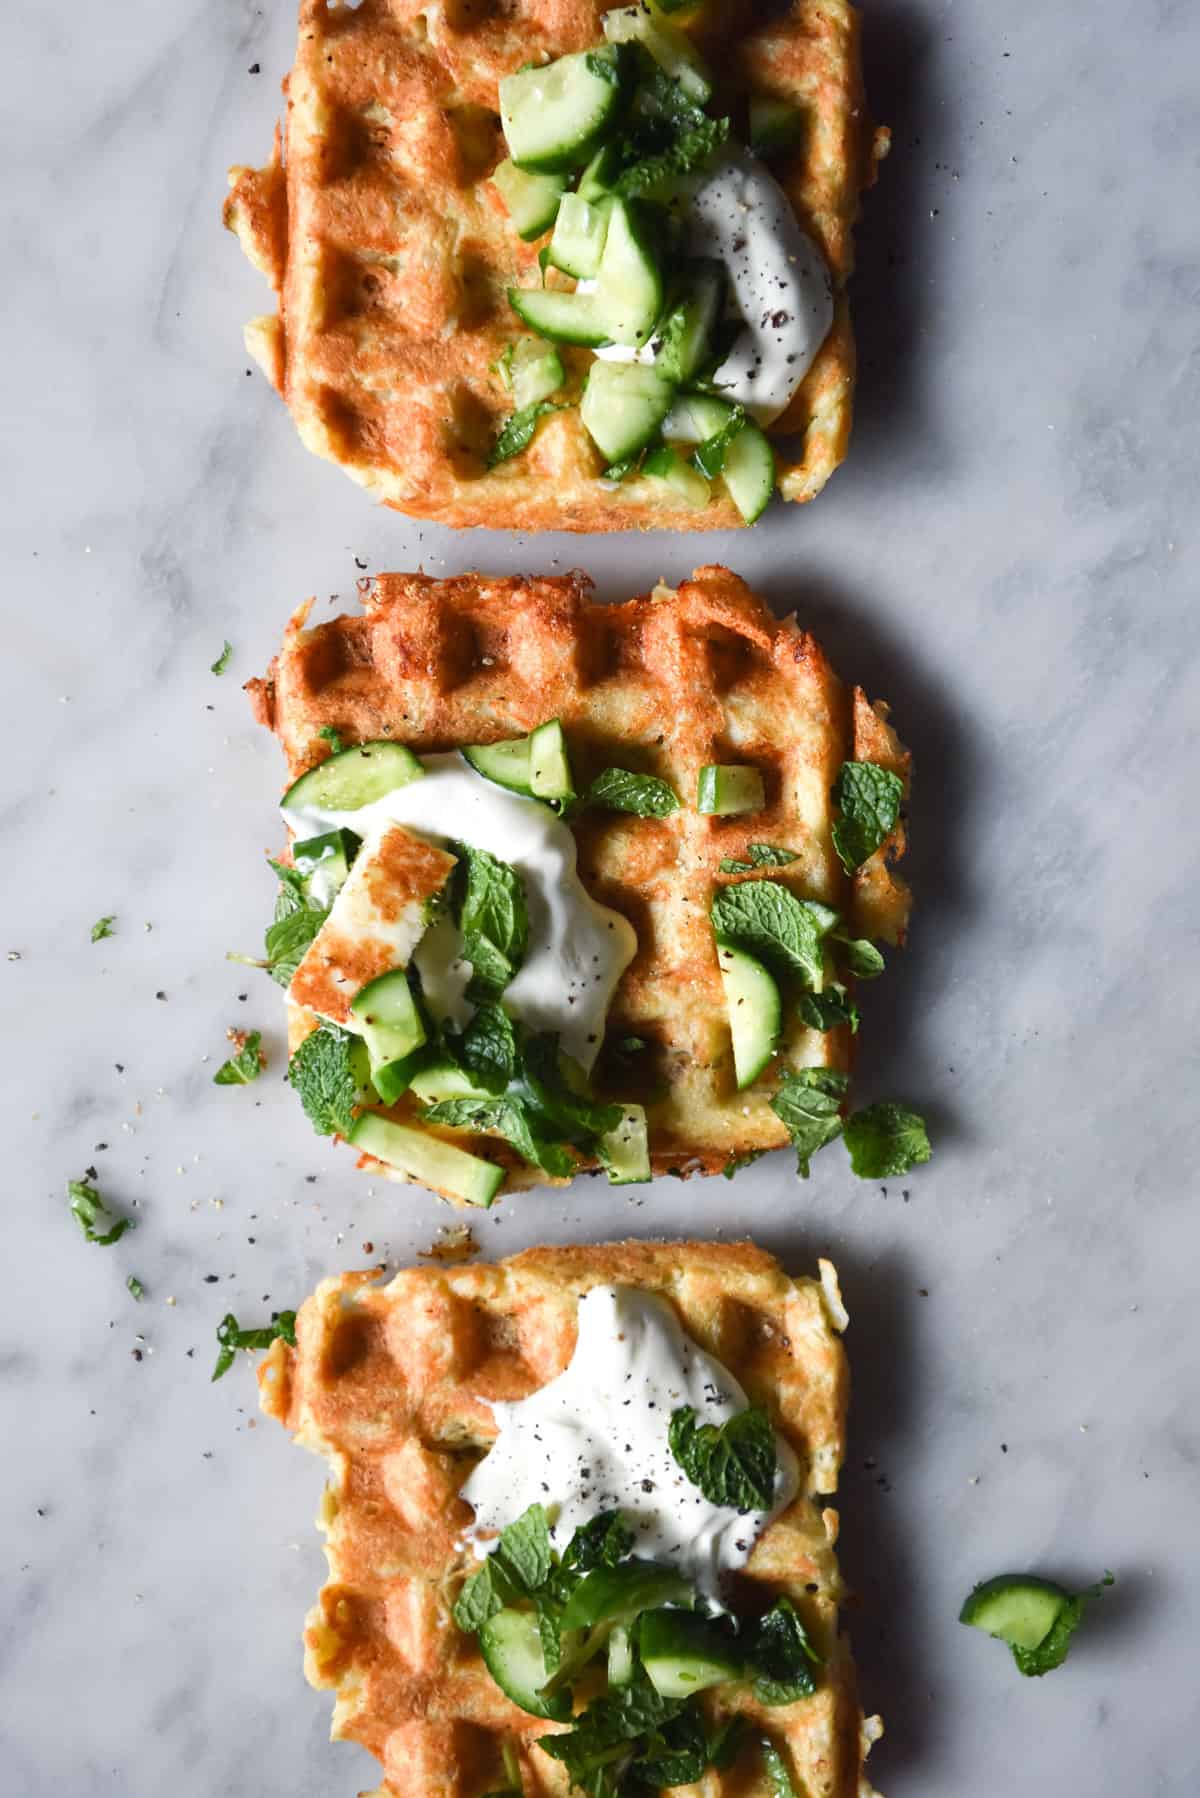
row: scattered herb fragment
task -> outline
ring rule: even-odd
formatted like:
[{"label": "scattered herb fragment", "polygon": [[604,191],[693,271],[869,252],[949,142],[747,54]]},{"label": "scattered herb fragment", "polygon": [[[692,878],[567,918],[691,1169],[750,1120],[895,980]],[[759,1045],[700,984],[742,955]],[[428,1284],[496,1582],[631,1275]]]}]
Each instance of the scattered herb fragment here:
[{"label": "scattered herb fragment", "polygon": [[745,861],[734,858],[722,858],[719,864],[719,871],[723,873],[736,873],[751,872],[759,868],[769,866],[784,866],[797,859],[795,852],[788,849],[768,844],[752,843],[747,845]]},{"label": "scattered herb fragment", "polygon": [[931,1147],[925,1122],[918,1114],[894,1102],[883,1101],[852,1113],[845,1121],[844,1134],[853,1172],[861,1178],[880,1179],[900,1176],[930,1159]]},{"label": "scattered herb fragment", "polygon": [[321,727],[318,733],[319,738],[328,744],[331,755],[341,754],[345,746],[339,730],[332,726],[326,725]]},{"label": "scattered herb fragment", "polygon": [[227,670],[233,651],[232,645],[227,639],[223,645],[221,653],[211,666],[211,673],[218,676],[223,675]]},{"label": "scattered herb fragment", "polygon": [[510,415],[499,433],[487,458],[487,467],[491,469],[525,451],[533,440],[538,424],[543,417],[565,408],[547,400],[542,400],[533,403]]},{"label": "scattered herb fragment", "polygon": [[858,1031],[860,1019],[858,1008],[843,986],[831,982],[821,993],[804,992],[798,996],[798,1014],[808,1028],[824,1032],[846,1024],[854,1034]]},{"label": "scattered herb fragment", "polygon": [[770,1102],[772,1109],[787,1128],[798,1158],[798,1170],[802,1178],[809,1178],[811,1156],[842,1133],[840,1109],[848,1087],[848,1075],[838,1070],[811,1067],[798,1070],[784,1069],[779,1089]]},{"label": "scattered herb fragment", "polygon": [[110,914],[100,918],[91,928],[90,939],[93,943],[106,939],[116,934],[113,928],[116,920],[116,914]]},{"label": "scattered herb fragment", "polygon": [[235,1054],[224,1062],[213,1076],[213,1083],[222,1086],[248,1084],[257,1079],[266,1064],[264,1055],[261,1050],[261,1033],[256,1030],[248,1033],[238,1032],[232,1033],[236,1048]]},{"label": "scattered herb fragment", "polygon": [[750,1660],[754,1673],[753,1690],[760,1702],[770,1706],[789,1704],[816,1691],[815,1669],[821,1665],[821,1658],[810,1641],[800,1616],[789,1598],[781,1596],[759,1621],[751,1641]]},{"label": "scattered herb fragment", "polygon": [[215,1332],[220,1349],[211,1379],[214,1382],[222,1378],[232,1365],[238,1350],[264,1350],[279,1338],[294,1347],[296,1342],[295,1327],[296,1311],[288,1310],[278,1314],[269,1325],[243,1329],[233,1314],[226,1314]]},{"label": "scattered herb fragment", "polygon": [[68,1181],[67,1186],[70,1208],[87,1241],[102,1246],[112,1246],[129,1230],[135,1228],[135,1221],[128,1217],[115,1217],[94,1187],[83,1181]]},{"label": "scattered herb fragment", "polygon": [[586,803],[615,811],[643,817],[666,818],[681,808],[679,797],[669,783],[656,776],[645,775],[614,767],[603,771],[593,780],[585,796]]},{"label": "scattered herb fragment", "polygon": [[145,1294],[144,1285],[136,1275],[130,1274],[126,1280],[127,1289],[135,1300],[140,1302]]}]

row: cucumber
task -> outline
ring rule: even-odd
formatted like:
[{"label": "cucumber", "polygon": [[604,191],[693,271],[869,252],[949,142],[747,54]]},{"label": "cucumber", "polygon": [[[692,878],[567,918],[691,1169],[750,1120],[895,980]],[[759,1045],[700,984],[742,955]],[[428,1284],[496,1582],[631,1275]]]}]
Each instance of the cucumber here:
[{"label": "cucumber", "polygon": [[721,475],[724,484],[746,524],[753,524],[766,508],[774,493],[776,482],[776,461],[771,444],[760,428],[748,420],[727,448]]},{"label": "cucumber", "polygon": [[638,1653],[649,1679],[662,1698],[678,1699],[739,1677],[744,1669],[733,1642],[708,1619],[683,1611],[663,1609],[644,1612],[638,1623]]},{"label": "cucumber", "polygon": [[396,1123],[368,1110],[357,1119],[347,1140],[356,1148],[433,1190],[473,1206],[490,1207],[504,1179],[504,1169],[420,1129]]},{"label": "cucumber", "polygon": [[678,82],[688,98],[699,106],[704,106],[712,95],[712,83],[702,60],[685,35],[665,20],[651,4],[640,4],[608,11],[603,18],[604,35],[610,44],[633,42],[640,43],[667,75]]},{"label": "cucumber", "polygon": [[427,1032],[404,969],[394,969],[366,984],[356,995],[350,1006],[350,1026],[360,1032],[369,1052],[372,1084],[386,1104],[394,1103],[409,1086],[415,1066],[414,1053],[425,1044]]},{"label": "cucumber", "polygon": [[752,96],[749,101],[749,146],[756,155],[766,158],[782,153],[797,146],[804,132],[804,115],[800,108],[791,102],[764,96]]},{"label": "cucumber", "polygon": [[710,484],[703,474],[673,448],[665,445],[649,453],[642,466],[642,474],[666,482],[692,509],[701,509],[707,504],[711,496]]},{"label": "cucumber", "polygon": [[336,830],[292,844],[293,865],[305,877],[307,889],[312,899],[323,907],[329,907],[348,877],[351,865],[359,845],[359,839],[347,830]]},{"label": "cucumber", "polygon": [[608,1657],[607,1674],[610,1687],[622,1687],[632,1683],[635,1673],[635,1662],[633,1648],[632,1632],[629,1626],[619,1624],[613,1630],[608,1643]]},{"label": "cucumber", "polygon": [[606,1168],[610,1184],[619,1185],[649,1182],[652,1178],[649,1154],[646,1114],[643,1105],[632,1103],[624,1105],[622,1119],[615,1129],[600,1138],[597,1147],[598,1158]]},{"label": "cucumber", "polygon": [[540,288],[509,288],[507,296],[510,305],[519,318],[541,337],[554,341],[595,348],[609,341],[610,331],[596,293],[582,293]]},{"label": "cucumber", "polygon": [[533,1716],[554,1720],[564,1720],[571,1715],[571,1696],[565,1689],[548,1696],[539,1692],[551,1676],[544,1660],[537,1616],[533,1611],[506,1608],[497,1612],[485,1622],[479,1632],[480,1652],[494,1681],[513,1702]]},{"label": "cucumber", "polygon": [[637,348],[650,338],[663,307],[664,294],[662,278],[647,216],[631,202],[615,198],[610,205],[607,233],[598,268],[594,298],[613,342]]},{"label": "cucumber", "polygon": [[526,797],[532,797],[529,736],[524,736],[487,745],[466,746],[461,752],[465,759],[476,772],[498,785]]},{"label": "cucumber", "polygon": [[605,145],[598,151],[580,177],[577,191],[581,199],[593,202],[611,195],[622,169],[622,157],[615,144],[610,143]]},{"label": "cucumber", "polygon": [[762,776],[757,768],[744,765],[710,765],[702,766],[699,774],[697,792],[697,810],[703,815],[730,816],[759,811],[765,806],[765,794]]},{"label": "cucumber", "polygon": [[520,338],[512,347],[507,366],[508,382],[516,411],[520,411],[547,398],[564,383],[565,373],[561,358],[555,349],[539,338]]},{"label": "cucumber", "polygon": [[559,1622],[564,1635],[576,1629],[592,1630],[602,1623],[630,1624],[645,1610],[668,1604],[687,1604],[691,1602],[692,1588],[689,1582],[673,1568],[636,1558],[613,1567],[601,1566],[588,1571],[570,1594]]},{"label": "cucumber", "polygon": [[574,796],[573,779],[564,735],[560,721],[555,718],[536,728],[527,739],[529,751],[529,783],[533,795],[544,800],[566,800]]},{"label": "cucumber", "polygon": [[590,367],[581,402],[581,416],[586,429],[609,464],[620,462],[635,454],[654,438],[671,405],[672,386],[650,368],[635,363],[616,363],[597,360]]},{"label": "cucumber", "polygon": [[280,807],[297,820],[322,820],[327,814],[359,809],[424,775],[425,769],[416,756],[402,744],[383,740],[373,741],[342,750],[300,777],[285,793]]},{"label": "cucumber", "polygon": [[513,161],[522,169],[552,173],[580,166],[590,158],[614,118],[620,97],[620,81],[616,49],[605,48],[569,54],[543,66],[523,69],[500,80],[499,94],[502,128]]},{"label": "cucumber", "polygon": [[663,320],[659,324],[654,335],[654,366],[657,372],[677,383],[688,382],[711,358],[715,330],[720,316],[725,287],[725,276],[719,264],[700,265],[681,285]]},{"label": "cucumber", "polygon": [[959,1621],[972,1626],[1017,1648],[1034,1650],[1042,1643],[1072,1596],[1055,1583],[1033,1575],[999,1575],[976,1586],[961,1608]]},{"label": "cucumber", "polygon": [[412,1092],[425,1103],[433,1103],[456,1098],[493,1098],[494,1094],[472,1082],[464,1071],[451,1062],[434,1060],[427,1063],[414,1072],[410,1083]]},{"label": "cucumber", "polygon": [[728,402],[701,394],[678,394],[662,426],[662,435],[665,442],[672,444],[699,444],[718,434],[732,415],[733,407]]},{"label": "cucumber", "polygon": [[772,974],[761,962],[732,944],[718,939],[717,952],[732,1038],[736,1084],[739,1091],[748,1087],[767,1067],[775,1052],[781,1029],[781,1000],[779,988]]},{"label": "cucumber", "polygon": [[491,178],[502,197],[514,227],[523,240],[531,241],[543,235],[554,223],[566,185],[566,179],[563,175],[534,173],[517,167],[510,159],[505,159],[497,166]]},{"label": "cucumber", "polygon": [[598,272],[608,230],[609,206],[605,203],[594,204],[574,193],[567,193],[559,208],[549,248],[549,262],[562,271],[578,278],[594,278]]}]

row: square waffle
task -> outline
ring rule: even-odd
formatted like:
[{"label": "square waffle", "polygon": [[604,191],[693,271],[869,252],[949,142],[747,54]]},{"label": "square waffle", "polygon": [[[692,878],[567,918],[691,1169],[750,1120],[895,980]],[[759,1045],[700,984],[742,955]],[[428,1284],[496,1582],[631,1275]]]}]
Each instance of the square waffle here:
[{"label": "square waffle", "polygon": [[[820,1280],[789,1278],[772,1258],[752,1245],[626,1243],[603,1246],[535,1249],[498,1264],[409,1269],[381,1287],[371,1272],[327,1278],[300,1309],[295,1349],[277,1340],[259,1373],[262,1407],[329,1463],[330,1477],[320,1515],[330,1576],[305,1624],[305,1672],[311,1684],[336,1691],[332,1736],[356,1741],[379,1758],[385,1777],[374,1798],[474,1798],[504,1785],[502,1750],[516,1751],[526,1798],[567,1793],[566,1771],[535,1743],[556,1726],[529,1716],[509,1701],[488,1675],[475,1643],[453,1624],[452,1605],[474,1557],[459,1541],[473,1513],[458,1492],[496,1435],[488,1400],[520,1400],[562,1372],[573,1351],[577,1300],[593,1285],[623,1284],[658,1293],[672,1305],[685,1332],[730,1370],[795,1451],[801,1468],[798,1496],[761,1536],[741,1577],[748,1610],[764,1609],[781,1594],[792,1599],[824,1661],[816,1695],[766,1710],[742,1687],[705,1694],[712,1719],[740,1711],[784,1753],[797,1791],[818,1798],[870,1798],[862,1763],[882,1725],[860,1713],[849,1646],[837,1623],[843,1591],[834,1551],[839,1518],[824,1500],[835,1491],[843,1453],[848,1370],[839,1335],[846,1322],[833,1267],[822,1261]],[[765,1790],[737,1763],[726,1773],[707,1773],[707,1798]]]},{"label": "square waffle", "polygon": [[[903,824],[850,879],[833,848],[831,789],[843,760],[873,761],[907,778],[909,758],[887,721],[887,708],[840,684],[814,639],[791,618],[781,621],[728,569],[709,565],[680,585],[614,606],[593,603],[584,576],[432,579],[419,574],[382,575],[360,583],[365,612],[308,628],[306,605],[294,615],[267,678],[249,683],[258,718],[278,734],[293,780],[329,753],[319,731],[331,726],[347,744],[391,736],[421,754],[517,736],[554,716],[562,720],[581,792],[598,771],[613,764],[663,777],[685,802],[669,819],[644,818],[588,809],[572,817],[582,881],[595,899],[627,916],[638,936],[638,950],[616,989],[596,1075],[600,1092],[646,1103],[654,1173],[717,1172],[737,1157],[783,1146],[788,1133],[769,1105],[769,1081],[736,1091],[729,1027],[708,908],[716,889],[739,876],[720,872],[721,858],[743,858],[749,841],[786,846],[796,859],[771,873],[802,896],[836,907],[860,935],[894,943],[903,940],[910,896],[891,864],[904,848]],[[703,816],[693,808],[699,769],[723,761],[750,764],[762,771],[767,806],[749,817]],[[849,1068],[853,1039],[848,1030],[810,1031],[792,1008],[785,1016],[777,1066]],[[651,1092],[621,1092],[616,1044],[629,1035],[650,1043]],[[491,1137],[464,1138],[453,1139],[510,1167],[508,1186],[546,1182]],[[293,1048],[316,1024],[316,1016],[293,1007],[289,1028]],[[407,1095],[392,1111],[401,1120],[414,1116],[417,1103]]]},{"label": "square waffle", "polygon": [[[423,8],[406,0],[364,0],[356,7],[303,0],[295,65],[286,83],[286,128],[265,168],[234,167],[224,218],[278,295],[278,311],[247,326],[247,345],[287,403],[303,441],[391,507],[450,525],[532,529],[731,528],[743,520],[724,495],[696,513],[661,482],[635,478],[605,487],[599,479],[603,464],[574,409],[547,419],[528,451],[488,472],[486,456],[510,405],[493,367],[518,330],[505,291],[536,277],[538,245],[520,241],[489,178],[505,152],[498,119],[498,81],[532,58],[553,58],[600,42],[603,4],[584,0],[460,0]],[[793,401],[775,426],[784,498],[804,502],[817,493],[846,453],[852,414],[854,350],[846,292],[860,191],[870,183],[889,139],[869,124],[860,71],[858,16],[847,0],[796,0],[741,8],[716,0],[688,28],[723,84],[722,104],[752,89],[799,106],[806,122],[803,142],[776,171],[790,202],[827,261],[835,292],[835,321]],[[573,393],[590,358],[564,348]]]}]

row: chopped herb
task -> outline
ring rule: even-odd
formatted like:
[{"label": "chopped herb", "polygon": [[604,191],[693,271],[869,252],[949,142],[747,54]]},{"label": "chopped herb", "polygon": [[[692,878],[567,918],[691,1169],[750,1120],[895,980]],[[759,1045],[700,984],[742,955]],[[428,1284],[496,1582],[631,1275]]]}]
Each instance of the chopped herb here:
[{"label": "chopped herb", "polygon": [[840,1111],[849,1083],[847,1073],[827,1068],[809,1067],[800,1070],[784,1069],[779,1089],[770,1102],[772,1109],[787,1128],[798,1158],[798,1170],[802,1178],[808,1179],[812,1155],[840,1135],[843,1127]]},{"label": "chopped herb", "polygon": [[499,1004],[485,1002],[478,1006],[462,1034],[445,1031],[446,1046],[453,1057],[477,1084],[496,1094],[503,1093],[513,1078],[517,1063],[518,1051],[512,1020]]},{"label": "chopped herb", "polygon": [[216,1382],[232,1367],[238,1349],[264,1350],[280,1337],[289,1345],[295,1346],[296,1312],[289,1310],[278,1314],[269,1325],[256,1328],[241,1329],[234,1314],[227,1314],[219,1325],[216,1333],[219,1346],[219,1352],[211,1380]]},{"label": "chopped herb", "polygon": [[491,469],[525,451],[533,440],[539,422],[544,416],[566,408],[547,400],[539,400],[510,415],[499,433],[487,459],[487,467]]},{"label": "chopped herb", "polygon": [[345,746],[341,735],[337,729],[328,725],[321,727],[318,733],[319,738],[328,744],[331,755],[341,754]]},{"label": "chopped herb", "polygon": [[1082,1593],[1071,1596],[1060,1611],[1048,1633],[1034,1649],[1026,1649],[1012,1644],[1013,1658],[1021,1673],[1028,1677],[1040,1677],[1060,1666],[1067,1657],[1072,1639],[1083,1618],[1087,1603],[1101,1596],[1103,1589],[1115,1583],[1114,1575],[1107,1571],[1104,1578]]},{"label": "chopped herb", "polygon": [[362,1048],[350,1034],[327,1021],[304,1039],[290,1059],[287,1078],[299,1095],[304,1111],[318,1134],[347,1136],[354,1122],[355,1107],[362,1102],[362,1085],[355,1066],[355,1051]]},{"label": "chopped herb", "polygon": [[750,1659],[754,1674],[753,1692],[762,1704],[771,1706],[789,1704],[816,1691],[814,1668],[821,1664],[821,1658],[809,1640],[804,1625],[791,1601],[781,1596],[759,1621],[750,1646]]},{"label": "chopped herb", "polygon": [[265,935],[266,967],[277,984],[287,987],[304,955],[329,915],[329,911],[311,898],[306,876],[295,867],[272,861],[271,866],[279,880],[274,919]]},{"label": "chopped herb", "polygon": [[760,1749],[771,1798],[799,1798],[784,1757],[776,1745],[766,1738],[761,1738]]},{"label": "chopped herb", "polygon": [[730,1157],[722,1170],[723,1176],[731,1181],[739,1171],[755,1162],[766,1151],[760,1150],[754,1150]]},{"label": "chopped herb", "polygon": [[213,1083],[221,1086],[247,1084],[257,1079],[266,1063],[261,1051],[261,1033],[256,1030],[245,1034],[235,1054],[224,1062],[213,1076]]},{"label": "chopped herb", "polygon": [[788,849],[768,844],[752,843],[747,845],[745,861],[734,858],[722,858],[719,864],[719,871],[723,873],[736,873],[751,872],[763,866],[784,866],[797,859],[796,853]]},{"label": "chopped herb", "polygon": [[730,128],[729,117],[711,118],[701,115],[701,121],[683,130],[667,148],[626,168],[616,180],[616,191],[625,198],[637,197],[688,174],[709,161],[728,139]]},{"label": "chopped herb", "polygon": [[655,776],[639,774],[615,767],[603,771],[592,782],[585,796],[585,802],[595,806],[642,817],[667,818],[680,808],[680,799],[669,783]]},{"label": "chopped herb", "polygon": [[894,1102],[875,1103],[852,1114],[845,1120],[844,1133],[852,1169],[859,1177],[870,1179],[897,1177],[930,1160],[931,1147],[925,1123],[919,1115]]},{"label": "chopped herb", "polygon": [[838,945],[849,972],[859,979],[870,980],[879,977],[885,970],[884,956],[874,943],[867,939],[852,939],[840,932],[833,932],[833,938]]},{"label": "chopped herb", "polygon": [[547,1139],[534,1127],[529,1111],[518,1098],[509,1096],[484,1099],[460,1098],[441,1101],[430,1106],[421,1113],[422,1122],[498,1135],[511,1144],[524,1160],[554,1177],[568,1177],[577,1169],[577,1159],[569,1150]]},{"label": "chopped herb", "polygon": [[136,1275],[130,1274],[126,1280],[127,1289],[135,1300],[140,1302],[144,1298],[145,1290],[143,1284]]},{"label": "chopped herb", "polygon": [[878,849],[895,828],[903,795],[903,782],[897,774],[870,762],[847,761],[842,765],[833,789],[833,799],[840,813],[832,829],[833,843],[847,873],[851,874]]},{"label": "chopped herb", "polygon": [[809,1028],[824,1032],[843,1025],[848,1025],[852,1033],[856,1033],[859,1027],[860,1018],[857,1006],[844,987],[832,982],[820,993],[802,992],[798,1000],[798,1013],[803,1023]]},{"label": "chopped herb", "polygon": [[642,460],[642,451],[609,465],[603,470],[601,478],[607,481],[619,483],[638,467]]},{"label": "chopped herb", "polygon": [[109,1209],[96,1189],[85,1181],[67,1181],[70,1209],[88,1242],[101,1246],[112,1246],[129,1230],[135,1228],[135,1221],[128,1217],[116,1217]]},{"label": "chopped herb", "polygon": [[99,919],[91,928],[90,940],[94,943],[115,935],[114,926],[117,914],[110,914]]},{"label": "chopped herb", "polygon": [[673,1410],[667,1435],[672,1454],[687,1476],[712,1504],[730,1506],[742,1512],[769,1511],[773,1500],[777,1458],[775,1436],[769,1417],[761,1407],[749,1407],[721,1425],[697,1424],[695,1409],[686,1405]]},{"label": "chopped herb", "polygon": [[781,971],[799,974],[808,986],[819,987],[824,977],[824,938],[837,921],[835,912],[817,902],[800,900],[782,883],[768,877],[724,887],[715,895],[709,912],[716,936],[736,944]]},{"label": "chopped herb", "polygon": [[485,851],[463,844],[455,844],[455,852],[465,866],[465,883],[458,920],[463,934],[463,957],[472,963],[474,974],[467,996],[478,1001],[494,1000],[515,975],[524,957],[528,939],[528,914],[523,881],[514,868]]},{"label": "chopped herb", "polygon": [[231,643],[225,640],[221,653],[211,666],[211,673],[218,676],[223,675],[227,670],[233,651]]},{"label": "chopped herb", "polygon": [[715,479],[723,470],[728,450],[746,423],[746,412],[740,404],[735,404],[725,422],[718,431],[697,447],[693,454],[693,463],[708,479]]}]

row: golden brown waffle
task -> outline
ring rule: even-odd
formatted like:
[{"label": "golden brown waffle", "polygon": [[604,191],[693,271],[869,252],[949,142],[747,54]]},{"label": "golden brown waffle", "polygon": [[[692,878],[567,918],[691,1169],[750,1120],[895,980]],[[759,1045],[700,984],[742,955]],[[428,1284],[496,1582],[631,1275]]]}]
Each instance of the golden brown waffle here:
[{"label": "golden brown waffle", "polygon": [[[307,605],[294,616],[266,680],[250,683],[258,717],[279,735],[293,780],[329,753],[319,731],[331,726],[349,743],[392,736],[421,754],[519,735],[552,717],[562,719],[581,791],[600,769],[614,764],[662,776],[691,803],[704,763],[750,763],[762,771],[768,803],[750,818],[702,817],[689,802],[665,821],[587,810],[573,820],[583,882],[596,899],[627,916],[638,934],[638,951],[617,988],[598,1072],[602,1090],[646,1103],[654,1172],[718,1172],[731,1158],[781,1146],[788,1135],[769,1105],[770,1077],[739,1093],[735,1088],[730,1035],[708,908],[716,888],[737,877],[719,872],[721,858],[742,857],[749,840],[789,847],[797,859],[772,873],[799,894],[835,906],[864,935],[895,943],[903,938],[910,896],[890,864],[904,849],[903,825],[850,881],[832,847],[830,789],[844,759],[871,760],[907,776],[909,758],[886,721],[886,708],[841,685],[814,640],[791,619],[779,622],[741,580],[722,567],[710,565],[680,586],[614,606],[591,603],[584,577],[431,579],[422,575],[384,575],[361,583],[365,614],[307,628]],[[786,1017],[777,1066],[849,1066],[852,1039],[846,1029],[809,1031],[794,1013]],[[625,1091],[611,1045],[632,1034],[654,1045],[650,1066],[657,1093]],[[472,1140],[453,1138],[510,1167],[509,1186],[544,1182],[490,1136]],[[316,1024],[313,1014],[293,1015],[292,1046]],[[410,1118],[417,1104],[406,1097],[393,1114]]]},{"label": "golden brown waffle", "polygon": [[[602,463],[574,409],[546,419],[529,451],[487,472],[486,456],[510,404],[492,366],[517,331],[505,289],[536,279],[538,244],[520,242],[488,177],[504,153],[497,112],[498,80],[532,58],[557,56],[599,42],[604,5],[588,0],[456,0],[423,10],[402,0],[366,0],[355,10],[302,0],[296,62],[287,82],[286,161],[279,132],[271,161],[263,169],[234,168],[224,217],[278,294],[278,311],[247,326],[247,346],[284,397],[307,448],[334,461],[388,506],[451,525],[534,529],[731,528],[743,520],[726,497],[695,513],[660,482],[632,479],[608,490],[599,481]],[[846,292],[859,198],[889,140],[869,122],[861,81],[857,14],[846,0],[793,0],[783,6],[714,0],[689,27],[721,84],[716,103],[733,106],[749,90],[797,103],[807,123],[802,145],[776,172],[799,217],[825,254],[835,286],[835,322],[794,400],[778,423],[781,490],[788,500],[812,499],[846,453],[852,413],[854,350]],[[564,349],[575,392],[591,358]]]},{"label": "golden brown waffle", "polygon": [[[577,1299],[595,1284],[626,1284],[659,1293],[671,1303],[687,1333],[735,1374],[753,1403],[764,1405],[799,1459],[798,1496],[761,1536],[740,1581],[748,1611],[764,1610],[780,1594],[793,1600],[825,1661],[817,1694],[788,1706],[763,1709],[747,1691],[729,1688],[705,1695],[713,1718],[741,1711],[785,1754],[797,1791],[809,1798],[869,1798],[862,1762],[881,1725],[860,1712],[849,1645],[837,1626],[843,1591],[836,1561],[837,1513],[822,1501],[835,1491],[843,1452],[848,1370],[838,1334],[846,1323],[833,1267],[821,1262],[821,1280],[793,1280],[752,1244],[627,1244],[532,1250],[497,1265],[412,1268],[380,1287],[369,1272],[326,1279],[299,1312],[296,1349],[275,1342],[259,1374],[263,1407],[330,1464],[330,1480],[320,1514],[330,1573],[305,1630],[305,1672],[312,1685],[336,1690],[332,1736],[358,1742],[381,1760],[385,1776],[375,1798],[476,1798],[502,1785],[502,1746],[517,1750],[525,1798],[566,1793],[565,1770],[535,1745],[553,1727],[514,1707],[489,1677],[474,1642],[452,1622],[452,1605],[472,1557],[457,1544],[473,1513],[458,1491],[496,1434],[488,1399],[519,1400],[557,1375],[573,1354]],[[765,1792],[753,1754],[726,1773],[706,1775],[705,1798]]]}]

